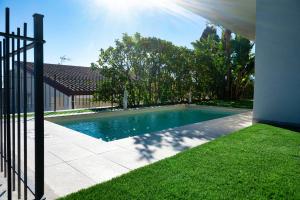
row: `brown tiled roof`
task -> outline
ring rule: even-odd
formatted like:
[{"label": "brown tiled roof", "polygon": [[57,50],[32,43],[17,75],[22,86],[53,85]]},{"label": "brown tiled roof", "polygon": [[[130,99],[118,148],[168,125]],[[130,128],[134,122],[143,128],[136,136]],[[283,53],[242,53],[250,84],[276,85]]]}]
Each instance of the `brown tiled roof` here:
[{"label": "brown tiled roof", "polygon": [[[75,66],[55,64],[44,64],[44,81],[48,84],[67,95],[88,95],[93,94],[96,90],[96,86],[98,82],[103,78],[98,71],[93,69],[89,67]],[[33,63],[27,62],[27,69],[33,73]]]}]

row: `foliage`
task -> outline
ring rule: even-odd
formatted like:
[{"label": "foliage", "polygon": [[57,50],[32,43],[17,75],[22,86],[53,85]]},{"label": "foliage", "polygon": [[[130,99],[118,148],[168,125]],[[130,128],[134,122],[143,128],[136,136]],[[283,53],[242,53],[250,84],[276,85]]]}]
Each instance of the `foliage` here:
[{"label": "foliage", "polygon": [[92,63],[92,67],[100,71],[104,78],[98,85],[98,88],[94,98],[102,101],[110,101],[122,105],[122,101],[124,90],[128,90],[128,101],[129,107],[144,105],[162,104],[187,102],[191,94],[192,96],[192,101],[200,101],[210,99],[238,99],[242,97],[252,98],[253,93],[254,61],[254,57],[251,53],[253,43],[248,40],[237,35],[233,39],[231,32],[227,30],[223,30],[222,39],[218,36],[216,28],[209,24],[204,31],[200,39],[192,43],[193,49],[177,46],[168,41],[153,37],[143,37],[138,33],[132,36],[126,34],[119,40],[115,40],[115,46],[100,50],[99,58],[96,63]]},{"label": "foliage", "polygon": [[300,135],[296,132],[261,124],[257,124],[247,128],[178,154],[176,156],[159,161],[151,165],[138,169],[109,181],[61,198],[61,200],[88,200],[105,199],[109,200],[116,199],[120,200],[131,199],[160,199],[164,200],[169,199],[173,200],[178,199],[300,199],[300,172],[299,174],[300,157],[299,147],[300,143]]}]

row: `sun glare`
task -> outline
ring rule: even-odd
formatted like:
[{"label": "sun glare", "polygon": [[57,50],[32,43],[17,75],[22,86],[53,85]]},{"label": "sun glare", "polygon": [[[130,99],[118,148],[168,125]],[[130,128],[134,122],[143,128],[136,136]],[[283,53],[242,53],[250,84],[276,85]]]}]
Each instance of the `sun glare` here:
[{"label": "sun glare", "polygon": [[110,13],[115,14],[129,14],[132,12],[138,11],[138,10],[151,8],[153,6],[153,2],[149,0],[94,0],[97,6],[102,7],[108,10]]},{"label": "sun glare", "polygon": [[170,14],[175,15],[179,15],[183,16],[188,17],[189,13],[180,6],[179,7],[178,3],[179,0],[91,0],[94,2],[94,6],[96,6],[96,8],[103,8],[107,10],[109,14],[113,15],[115,19],[117,16],[122,17],[129,17],[134,16],[138,13],[151,10],[162,10]]}]

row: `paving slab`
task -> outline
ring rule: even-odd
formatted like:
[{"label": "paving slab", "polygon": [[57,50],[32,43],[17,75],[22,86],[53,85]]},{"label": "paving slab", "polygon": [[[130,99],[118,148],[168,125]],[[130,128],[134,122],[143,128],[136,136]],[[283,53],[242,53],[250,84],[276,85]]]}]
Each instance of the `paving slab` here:
[{"label": "paving slab", "polygon": [[77,145],[73,144],[68,144],[68,143],[66,144],[61,144],[53,145],[49,147],[48,146],[45,148],[46,152],[49,152],[56,156],[65,162],[79,159],[87,157],[93,155],[93,153]]},{"label": "paving slab", "polygon": [[101,155],[95,155],[81,159],[69,162],[68,164],[97,183],[103,182],[125,173],[129,171],[130,170],[120,165],[106,159]]},{"label": "paving slab", "polygon": [[62,163],[53,166],[47,167],[45,169],[45,180],[47,184],[51,187],[57,196],[63,196],[63,195],[78,191],[79,190],[90,186],[94,184],[96,184],[96,182],[91,179],[83,174],[79,171],[73,168],[73,167],[66,163]]},{"label": "paving slab", "polygon": [[126,149],[120,148],[115,150],[114,150],[101,154],[106,159],[118,164],[128,169],[134,169],[147,165],[156,161],[158,161],[156,159],[152,158],[147,155],[147,152],[139,151],[141,152],[135,151],[131,151]]}]

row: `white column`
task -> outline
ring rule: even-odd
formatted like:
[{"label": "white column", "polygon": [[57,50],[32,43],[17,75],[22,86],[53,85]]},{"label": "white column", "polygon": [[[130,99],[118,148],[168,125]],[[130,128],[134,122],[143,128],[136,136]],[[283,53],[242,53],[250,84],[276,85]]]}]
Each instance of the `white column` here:
[{"label": "white column", "polygon": [[257,0],[256,35],[256,64],[255,83],[254,106],[254,120],[258,121],[275,123],[285,125],[300,126],[300,0],[278,0],[274,1],[266,0]]}]

